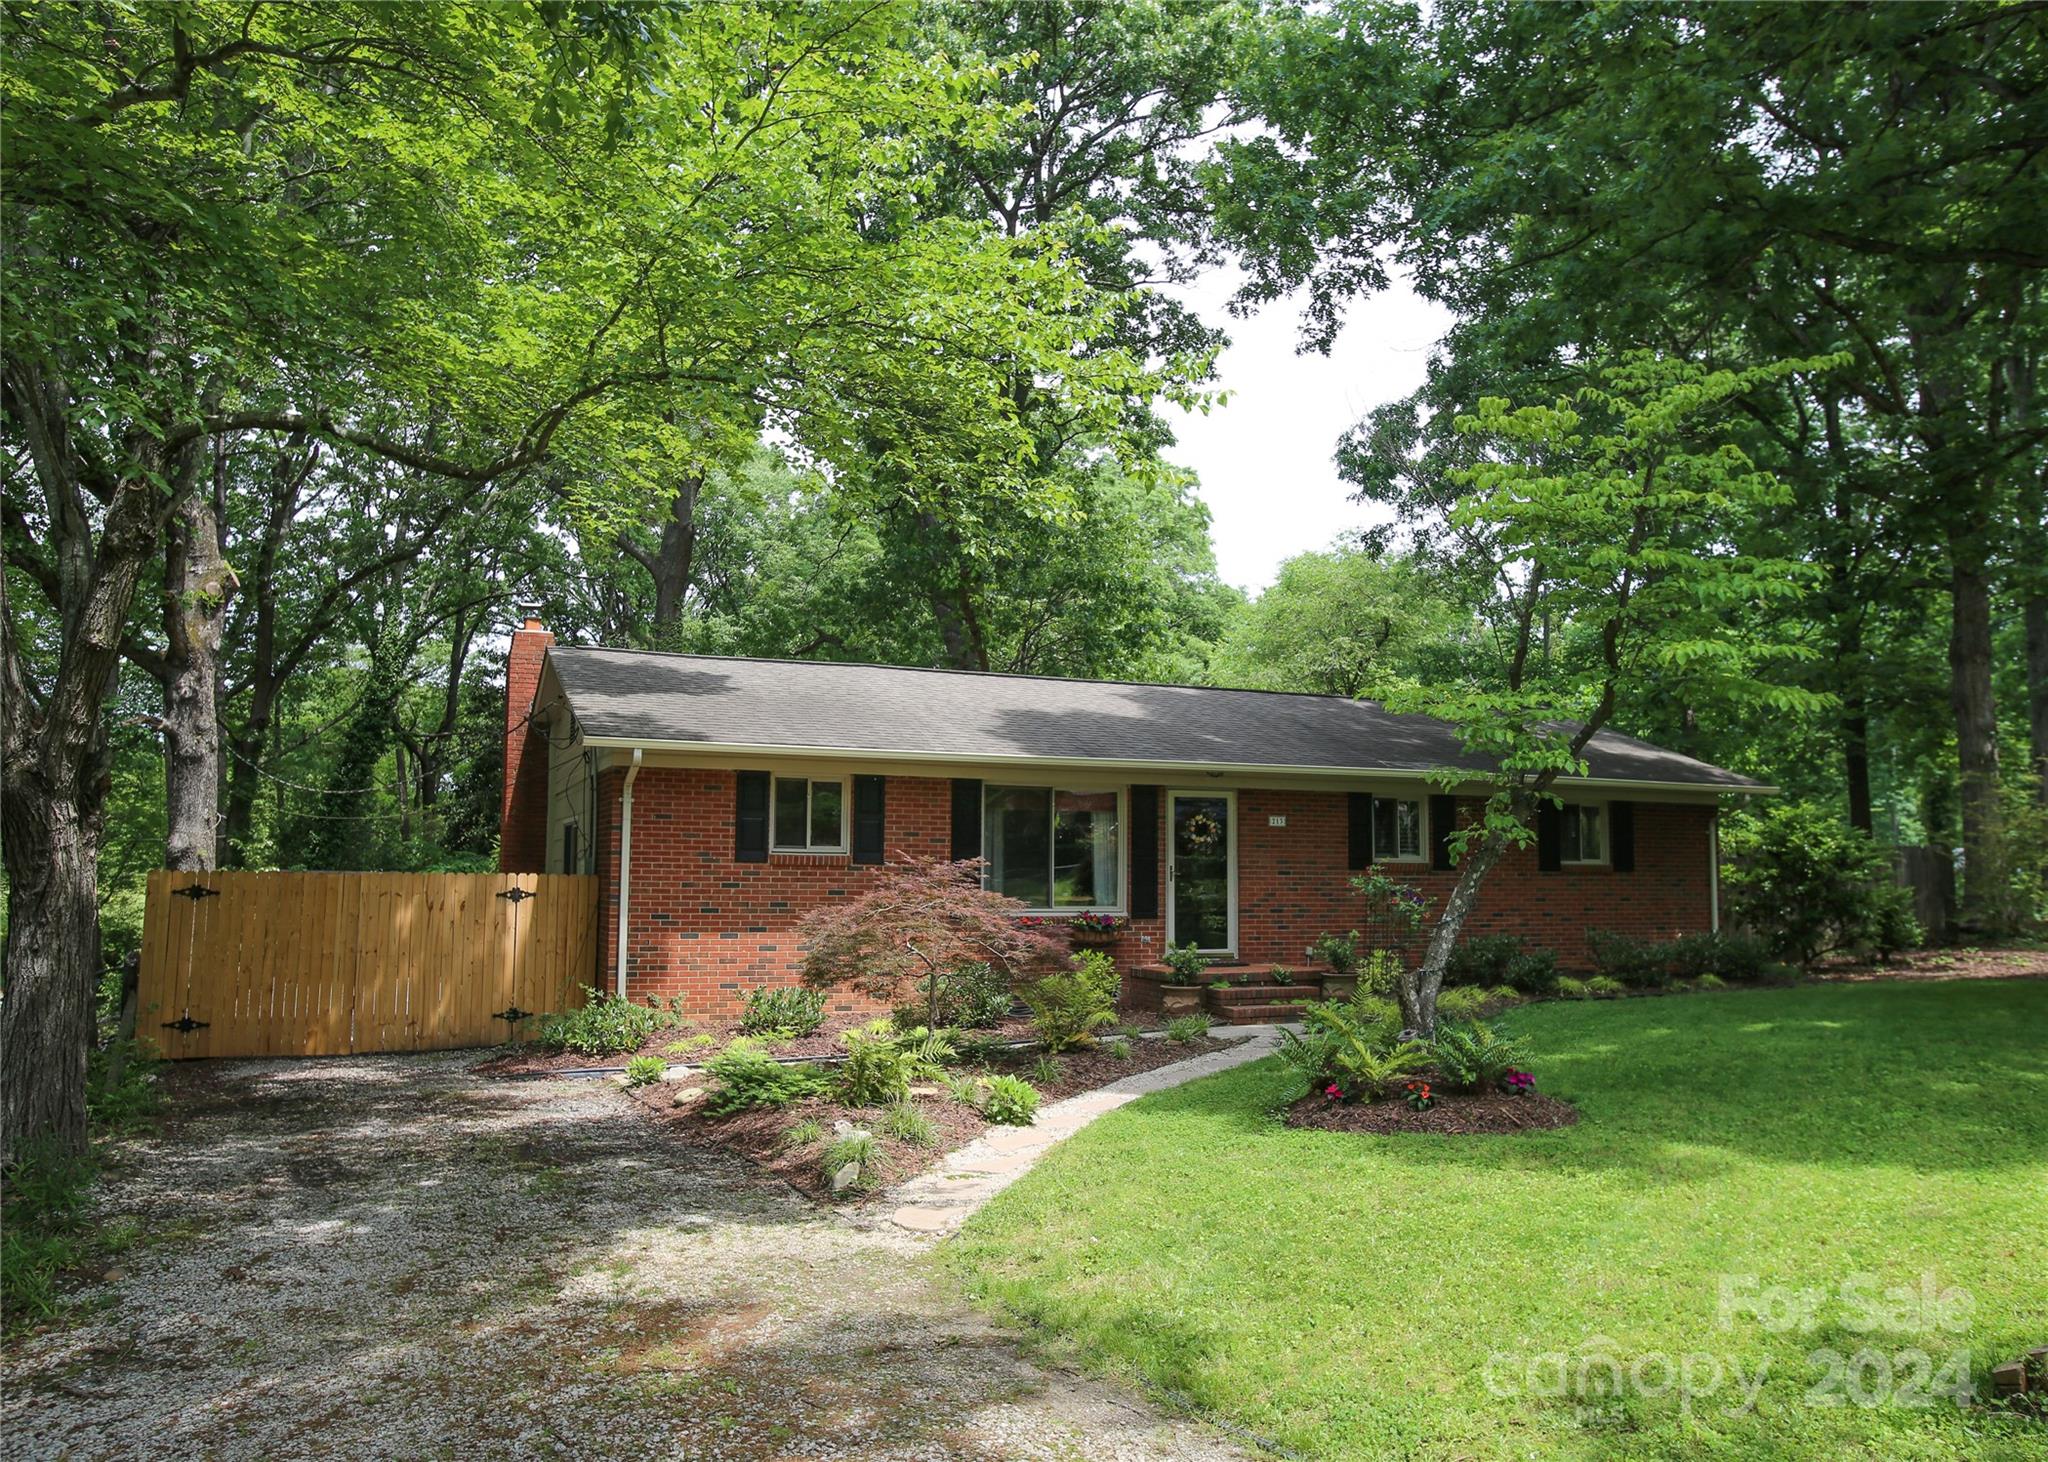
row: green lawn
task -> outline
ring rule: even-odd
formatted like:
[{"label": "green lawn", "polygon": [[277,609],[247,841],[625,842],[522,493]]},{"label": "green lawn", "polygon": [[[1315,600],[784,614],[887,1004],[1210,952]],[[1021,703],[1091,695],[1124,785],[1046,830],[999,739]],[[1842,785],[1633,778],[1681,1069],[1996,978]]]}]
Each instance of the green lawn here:
[{"label": "green lawn", "polygon": [[[1830,986],[1527,1008],[1503,1023],[1531,1038],[1542,1088],[1578,1103],[1584,1121],[1567,1131],[1503,1138],[1362,1137],[1286,1130],[1274,1119],[1287,1079],[1270,1060],[1143,1100],[1095,1122],[982,1212],[946,1252],[973,1291],[1043,1330],[1052,1346],[1184,1396],[1209,1413],[1310,1457],[2048,1457],[2048,1431],[2001,1413],[1881,1402],[1886,1368],[1910,1381],[1920,1351],[1938,1368],[1964,1349],[1980,1392],[1990,1365],[2048,1340],[2048,981]],[[1924,1272],[1969,1294],[1970,1313],[1904,1310],[1867,1329],[1857,1276],[1916,1287]],[[1823,1292],[1810,1321],[1775,1331],[1747,1312],[1720,1319],[1723,1278]],[[1642,1376],[1623,1398],[1553,1395],[1559,1371],[1606,1354]],[[1660,1355],[1692,1364],[1694,1399],[1663,1393]],[[1851,1385],[1830,1383],[1824,1352],[1869,1353]],[[1740,1412],[1734,1367],[1764,1379],[1753,1410]],[[1813,1387],[1847,1399],[1829,1407],[1808,1401]]]}]

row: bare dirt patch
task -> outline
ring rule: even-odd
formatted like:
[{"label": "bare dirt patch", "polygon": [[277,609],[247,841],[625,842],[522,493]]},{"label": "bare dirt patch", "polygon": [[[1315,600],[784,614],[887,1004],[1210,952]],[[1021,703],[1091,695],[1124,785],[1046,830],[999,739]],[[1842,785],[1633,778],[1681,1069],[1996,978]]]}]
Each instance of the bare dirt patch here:
[{"label": "bare dirt patch", "polygon": [[1522,1094],[1445,1092],[1439,1087],[1435,1105],[1424,1111],[1413,1110],[1402,1097],[1370,1103],[1337,1104],[1320,1095],[1305,1096],[1291,1105],[1285,1118],[1286,1125],[1305,1129],[1373,1134],[1428,1133],[1447,1135],[1507,1134],[1563,1128],[1577,1123],[1580,1114],[1569,1102],[1537,1093]]}]

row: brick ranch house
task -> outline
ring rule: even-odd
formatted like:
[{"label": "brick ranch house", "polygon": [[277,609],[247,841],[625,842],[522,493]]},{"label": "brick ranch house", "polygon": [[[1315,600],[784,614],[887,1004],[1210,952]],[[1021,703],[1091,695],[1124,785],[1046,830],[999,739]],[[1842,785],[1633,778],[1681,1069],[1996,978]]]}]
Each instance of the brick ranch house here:
[{"label": "brick ranch house", "polygon": [[[689,1014],[730,1015],[753,987],[794,982],[802,958],[791,928],[805,909],[847,894],[895,853],[987,859],[987,881],[1044,915],[1110,912],[1128,919],[1109,947],[1122,968],[1157,963],[1167,946],[1191,941],[1229,962],[1301,964],[1313,938],[1361,923],[1350,875],[1376,865],[1442,899],[1455,879],[1444,837],[1472,800],[1441,793],[1425,779],[1430,770],[1469,764],[1446,723],[1339,697],[826,663],[779,661],[561,646],[531,617],[514,636],[509,660],[501,860],[505,872],[591,872],[599,878],[601,946],[595,984],[639,998],[680,995]],[[1771,790],[1743,777],[1638,740],[1603,732],[1588,746],[1589,777],[1558,784],[1567,805],[1544,819],[1538,846],[1509,854],[1490,875],[1470,932],[1513,934],[1583,969],[1589,929],[1661,938],[1718,927],[1717,811],[1720,795]]]}]

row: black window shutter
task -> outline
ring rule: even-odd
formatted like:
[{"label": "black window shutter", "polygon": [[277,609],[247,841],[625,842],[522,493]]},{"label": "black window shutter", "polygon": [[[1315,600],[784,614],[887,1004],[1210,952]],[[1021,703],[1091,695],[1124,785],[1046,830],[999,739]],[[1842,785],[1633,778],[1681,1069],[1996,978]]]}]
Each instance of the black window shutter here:
[{"label": "black window shutter", "polygon": [[1428,812],[1431,847],[1431,865],[1434,869],[1447,870],[1453,868],[1450,840],[1456,829],[1456,798],[1448,794],[1432,794],[1428,800]]},{"label": "black window shutter", "polygon": [[862,775],[853,778],[853,814],[851,856],[855,864],[880,864],[884,862],[885,778],[879,775]]},{"label": "black window shutter", "polygon": [[1353,792],[1348,794],[1348,847],[1347,868],[1354,871],[1368,869],[1373,861],[1372,833],[1373,797],[1368,793]]},{"label": "black window shutter", "polygon": [[769,836],[770,774],[762,771],[739,771],[736,777],[735,860],[741,862],[766,862],[768,858]]},{"label": "black window shutter", "polygon": [[1127,844],[1129,851],[1129,912],[1133,917],[1152,918],[1159,914],[1160,790],[1156,785],[1132,786],[1129,796],[1129,813],[1132,825]]},{"label": "black window shutter", "polygon": [[1560,871],[1561,866],[1561,844],[1562,840],[1561,809],[1547,800],[1539,806],[1537,816],[1537,846],[1539,870],[1546,872]]},{"label": "black window shutter", "polygon": [[1635,845],[1634,804],[1630,801],[1613,801],[1608,806],[1610,860],[1613,871],[1623,873],[1635,871]]},{"label": "black window shutter", "polygon": [[953,779],[952,785],[951,828],[951,859],[956,861],[982,857],[982,782],[978,779]]}]

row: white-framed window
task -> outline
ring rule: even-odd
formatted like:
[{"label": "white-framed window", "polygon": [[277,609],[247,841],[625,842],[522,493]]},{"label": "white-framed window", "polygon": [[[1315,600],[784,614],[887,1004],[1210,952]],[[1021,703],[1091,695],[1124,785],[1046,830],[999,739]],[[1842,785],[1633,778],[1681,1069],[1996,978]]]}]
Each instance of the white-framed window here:
[{"label": "white-framed window", "polygon": [[991,785],[984,786],[983,848],[985,885],[1038,910],[1052,912],[1113,911],[1121,908],[1123,792],[1119,789],[1058,789],[1049,786]]},{"label": "white-framed window", "polygon": [[1421,861],[1424,855],[1424,803],[1419,799],[1375,797],[1373,801],[1373,853],[1376,861]]},{"label": "white-framed window", "polygon": [[1601,864],[1607,861],[1604,809],[1600,804],[1565,804],[1561,810],[1560,861],[1565,864]]},{"label": "white-framed window", "polygon": [[847,851],[848,800],[844,778],[807,778],[776,775],[773,780],[773,798],[771,806],[771,846],[774,851],[800,853],[843,853]]}]

